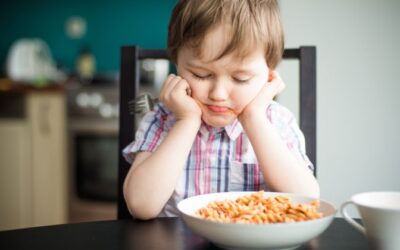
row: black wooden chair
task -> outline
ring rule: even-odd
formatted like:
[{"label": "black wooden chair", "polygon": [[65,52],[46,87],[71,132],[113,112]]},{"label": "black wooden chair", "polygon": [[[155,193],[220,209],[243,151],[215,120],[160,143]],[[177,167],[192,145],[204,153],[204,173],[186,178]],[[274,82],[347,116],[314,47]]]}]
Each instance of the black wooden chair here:
[{"label": "black wooden chair", "polygon": [[[118,179],[118,219],[129,218],[131,217],[126,205],[123,195],[123,182],[128,172],[130,165],[126,162],[121,153],[123,148],[130,143],[134,139],[135,127],[135,115],[129,111],[128,102],[138,96],[140,87],[139,82],[140,78],[139,61],[145,59],[169,59],[166,50],[162,49],[146,49],[135,46],[123,46],[121,50],[120,79],[120,106],[119,129],[119,156]],[[300,111],[299,124],[301,129],[304,134],[306,141],[307,154],[314,166],[314,175],[316,175],[316,48],[308,46],[294,49],[285,49],[283,56],[284,60],[289,59],[299,60],[299,65],[300,101],[299,105]]]}]

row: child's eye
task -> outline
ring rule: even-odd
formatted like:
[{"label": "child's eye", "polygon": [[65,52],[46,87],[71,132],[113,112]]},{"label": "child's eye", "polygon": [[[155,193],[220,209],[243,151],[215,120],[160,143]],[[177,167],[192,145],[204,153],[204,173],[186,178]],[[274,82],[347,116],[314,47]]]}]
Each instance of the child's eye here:
[{"label": "child's eye", "polygon": [[249,82],[250,78],[248,79],[243,79],[233,78],[234,81],[240,84],[247,84]]},{"label": "child's eye", "polygon": [[192,72],[193,77],[199,80],[205,80],[211,77],[211,74],[205,75],[200,75],[193,73]]}]

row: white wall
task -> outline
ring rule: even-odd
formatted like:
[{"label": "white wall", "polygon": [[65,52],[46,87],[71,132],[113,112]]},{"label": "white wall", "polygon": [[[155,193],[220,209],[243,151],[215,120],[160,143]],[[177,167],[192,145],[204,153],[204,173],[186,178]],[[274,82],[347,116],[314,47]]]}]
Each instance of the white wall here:
[{"label": "white wall", "polygon": [[[317,48],[317,153],[318,178],[321,188],[321,198],[332,202],[338,206],[355,193],[374,190],[400,190],[400,66],[400,1],[396,0],[377,1],[373,0],[311,0],[297,1],[281,0],[280,4],[285,30],[287,48],[314,44]],[[281,102],[297,113],[299,111],[295,104],[298,100],[294,80],[299,72],[290,73],[297,67],[295,63],[285,63],[280,70],[282,75],[287,84],[287,88],[281,97]]]}]

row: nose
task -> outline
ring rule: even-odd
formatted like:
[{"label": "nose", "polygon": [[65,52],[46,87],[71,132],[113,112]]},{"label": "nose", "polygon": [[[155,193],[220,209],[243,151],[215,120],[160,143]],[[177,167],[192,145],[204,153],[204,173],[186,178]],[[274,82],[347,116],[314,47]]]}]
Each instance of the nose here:
[{"label": "nose", "polygon": [[226,81],[220,80],[216,80],[212,85],[209,92],[209,99],[215,101],[224,101],[228,98],[229,94],[229,87]]}]

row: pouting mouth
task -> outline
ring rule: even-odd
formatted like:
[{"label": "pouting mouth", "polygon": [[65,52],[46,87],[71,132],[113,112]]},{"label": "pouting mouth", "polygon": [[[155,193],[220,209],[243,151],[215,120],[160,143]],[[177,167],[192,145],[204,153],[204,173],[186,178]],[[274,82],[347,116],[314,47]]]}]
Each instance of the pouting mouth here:
[{"label": "pouting mouth", "polygon": [[224,113],[230,110],[228,107],[221,106],[211,105],[207,105],[208,109],[216,113]]}]

